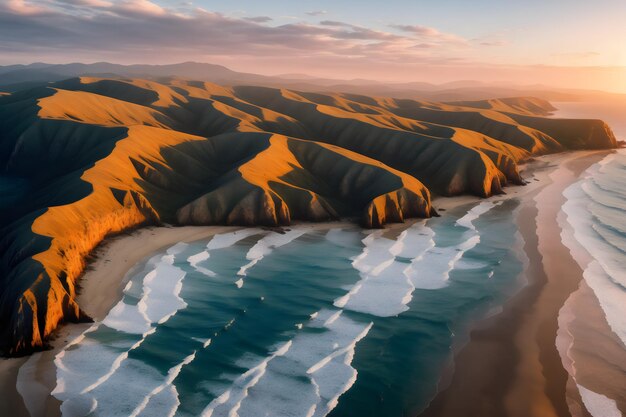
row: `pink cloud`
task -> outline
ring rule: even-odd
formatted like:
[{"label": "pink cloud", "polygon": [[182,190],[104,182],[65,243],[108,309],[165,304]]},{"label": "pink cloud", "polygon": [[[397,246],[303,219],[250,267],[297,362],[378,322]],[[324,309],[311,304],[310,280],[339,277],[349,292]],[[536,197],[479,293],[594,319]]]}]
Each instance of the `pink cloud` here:
[{"label": "pink cloud", "polygon": [[23,15],[31,15],[46,12],[47,10],[46,8],[35,3],[24,0],[7,0],[6,7],[11,11],[16,14]]},{"label": "pink cloud", "polygon": [[468,44],[467,40],[454,34],[446,33],[440,31],[434,28],[420,25],[390,25],[390,27],[406,33],[412,34],[414,36],[421,39],[437,42],[462,44]]},{"label": "pink cloud", "polygon": [[[348,56],[365,60],[396,61],[400,58],[408,62],[422,60],[439,47],[438,57],[445,51],[444,40],[452,39],[445,34],[432,29],[426,42],[413,34],[403,35],[342,22],[325,21],[317,25],[302,22],[272,26],[270,17],[236,18],[198,8],[184,11],[167,9],[147,0],[121,0],[109,2],[105,0],[57,0],[57,5],[69,5],[79,9],[59,7],[48,10],[45,17],[21,12],[18,19],[7,19],[8,25],[0,25],[0,51],[40,48],[50,53],[71,51],[77,58],[86,51],[98,51],[104,56],[126,54],[140,60],[157,52],[172,59],[194,59],[198,56],[288,56],[293,57],[334,56],[338,59]],[[15,10],[9,8],[8,13],[15,15]]]},{"label": "pink cloud", "polygon": [[148,0],[124,0],[114,4],[110,8],[117,13],[122,12],[128,12],[149,15],[164,15],[167,13],[165,9],[158,5]]},{"label": "pink cloud", "polygon": [[66,4],[72,6],[83,7],[87,7],[102,8],[111,7],[114,5],[112,2],[104,0],[56,0],[57,3]]}]

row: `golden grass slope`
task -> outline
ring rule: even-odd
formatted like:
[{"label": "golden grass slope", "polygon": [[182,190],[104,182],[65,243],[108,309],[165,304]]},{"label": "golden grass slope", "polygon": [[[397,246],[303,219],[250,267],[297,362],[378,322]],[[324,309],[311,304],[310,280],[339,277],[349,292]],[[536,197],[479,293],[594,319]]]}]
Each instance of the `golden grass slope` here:
[{"label": "golden grass slope", "polygon": [[492,100],[481,102],[438,103],[344,94],[320,94],[259,87],[224,87],[209,83],[175,80],[165,83],[141,80],[85,78],[62,81],[51,86],[0,96],[0,186],[5,197],[0,204],[0,348],[4,354],[17,355],[41,349],[60,322],[87,319],[76,302],[76,288],[88,254],[109,234],[150,223],[192,224],[287,225],[293,220],[314,221],[355,218],[366,227],[382,227],[385,223],[435,215],[430,194],[453,195],[468,193],[483,197],[502,192],[507,183],[523,184],[516,165],[530,155],[579,148],[609,148],[617,145],[607,125],[597,120],[558,120],[541,117],[551,110],[549,103],[530,98]]},{"label": "golden grass slope", "polygon": [[533,97],[512,97],[508,98],[502,98],[485,100],[469,101],[457,101],[450,104],[467,107],[472,107],[480,109],[488,109],[508,113],[515,113],[532,116],[548,116],[557,110],[550,102],[544,99]]}]

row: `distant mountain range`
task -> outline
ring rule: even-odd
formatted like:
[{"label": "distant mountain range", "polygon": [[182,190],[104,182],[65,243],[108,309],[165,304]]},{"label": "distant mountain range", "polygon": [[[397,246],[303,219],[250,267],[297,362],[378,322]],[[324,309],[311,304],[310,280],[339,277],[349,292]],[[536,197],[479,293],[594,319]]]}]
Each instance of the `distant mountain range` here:
[{"label": "distant mountain range", "polygon": [[363,79],[345,80],[319,78],[304,74],[286,74],[275,76],[268,76],[251,73],[238,72],[220,65],[192,62],[164,65],[123,65],[104,62],[89,64],[78,63],[62,64],[35,63],[27,65],[0,66],[0,91],[9,92],[75,77],[90,76],[113,78],[139,78],[163,82],[167,82],[173,78],[190,80],[207,81],[227,86],[246,85],[286,88],[300,91],[315,92],[338,92],[367,95],[440,101],[471,100],[480,100],[498,97],[532,96],[553,101],[575,101],[590,94],[608,94],[608,93],[561,89],[538,85],[509,87],[500,85],[493,85],[471,80],[461,80],[438,85],[425,82],[394,83]]}]

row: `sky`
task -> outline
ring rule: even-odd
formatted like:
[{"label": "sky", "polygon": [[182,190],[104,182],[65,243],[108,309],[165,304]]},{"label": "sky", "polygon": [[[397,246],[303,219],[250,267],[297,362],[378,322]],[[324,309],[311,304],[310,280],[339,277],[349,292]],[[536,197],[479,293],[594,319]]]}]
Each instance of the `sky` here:
[{"label": "sky", "polygon": [[438,83],[470,79],[493,83],[544,84],[565,87],[584,87],[626,92],[626,0],[436,0],[387,0],[383,1],[357,0],[242,1],[184,0],[0,0],[0,65],[39,62],[61,63],[106,61],[124,64],[138,63],[161,64],[189,61],[222,64],[234,70],[271,75],[301,73],[319,77],[346,79],[364,78],[392,82],[420,81]]}]

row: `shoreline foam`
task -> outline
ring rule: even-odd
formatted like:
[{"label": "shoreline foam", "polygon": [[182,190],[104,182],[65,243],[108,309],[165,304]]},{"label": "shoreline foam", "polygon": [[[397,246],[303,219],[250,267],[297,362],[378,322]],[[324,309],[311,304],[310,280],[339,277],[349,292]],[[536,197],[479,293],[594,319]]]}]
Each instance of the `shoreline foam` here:
[{"label": "shoreline foam", "polygon": [[[559,316],[559,348],[564,366],[569,373],[568,387],[582,397],[582,401],[591,414],[596,417],[617,416],[626,411],[626,396],[622,388],[626,383],[626,352],[624,322],[621,312],[625,300],[624,285],[620,280],[623,275],[623,252],[624,244],[621,206],[624,189],[620,181],[623,177],[624,151],[618,151],[587,170],[581,178],[564,192],[567,201],[563,207],[563,216],[560,220],[563,241],[582,270],[585,278],[576,292],[569,297]],[[577,409],[581,406],[568,399],[571,408]],[[592,188],[601,185],[605,187],[601,190]],[[609,178],[607,170],[612,170]]]}]

